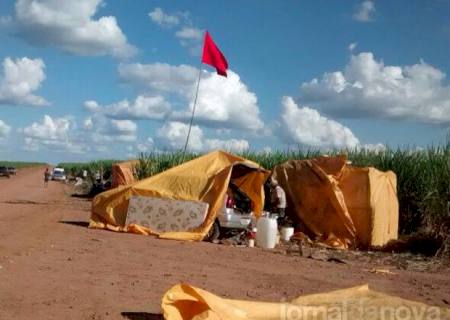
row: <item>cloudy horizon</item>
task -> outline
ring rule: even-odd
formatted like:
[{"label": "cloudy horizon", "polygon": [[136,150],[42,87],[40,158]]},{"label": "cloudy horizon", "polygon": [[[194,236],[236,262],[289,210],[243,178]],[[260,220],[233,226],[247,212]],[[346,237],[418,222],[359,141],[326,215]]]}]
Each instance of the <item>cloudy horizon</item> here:
[{"label": "cloudy horizon", "polygon": [[183,2],[137,1],[127,5],[101,0],[59,1],[43,0],[18,0],[0,4],[0,38],[4,44],[0,49],[0,158],[6,160],[30,160],[56,163],[62,161],[84,161],[103,158],[127,159],[143,152],[173,151],[183,148],[188,129],[199,72],[199,62],[204,30],[208,29],[229,61],[228,78],[218,76],[210,66],[201,65],[201,79],[194,123],[189,144],[189,151],[200,152],[222,149],[234,152],[284,150],[293,146],[323,150],[352,148],[417,147],[444,143],[450,131],[450,62],[444,52],[450,52],[450,3],[438,1],[423,2],[417,1],[406,9],[406,2],[352,1],[344,5],[288,1],[282,3],[249,1],[244,8],[228,3],[217,4],[223,14],[214,17],[211,3]]}]

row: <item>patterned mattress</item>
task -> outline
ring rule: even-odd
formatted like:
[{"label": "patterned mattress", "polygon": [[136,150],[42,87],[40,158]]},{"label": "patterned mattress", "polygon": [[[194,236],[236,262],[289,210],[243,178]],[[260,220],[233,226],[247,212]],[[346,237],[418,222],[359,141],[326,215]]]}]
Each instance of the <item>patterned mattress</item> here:
[{"label": "patterned mattress", "polygon": [[154,232],[187,231],[199,227],[205,220],[208,210],[209,204],[199,201],[177,200],[164,198],[137,196],[131,196],[126,219],[126,225],[135,224],[149,228]]}]

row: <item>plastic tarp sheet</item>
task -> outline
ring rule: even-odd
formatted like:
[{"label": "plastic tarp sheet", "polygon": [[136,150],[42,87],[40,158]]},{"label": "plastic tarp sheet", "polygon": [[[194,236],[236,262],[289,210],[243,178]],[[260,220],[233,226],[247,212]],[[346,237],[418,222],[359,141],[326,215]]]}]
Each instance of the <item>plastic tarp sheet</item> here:
[{"label": "plastic tarp sheet", "polygon": [[391,240],[397,239],[398,235],[399,207],[396,188],[397,183],[396,176],[392,171],[383,172],[373,168],[360,168],[349,166],[345,166],[339,179],[339,187],[343,193],[346,205],[355,226],[357,243],[360,247],[381,246],[386,244]]},{"label": "plastic tarp sheet", "polygon": [[[254,205],[255,215],[259,215],[264,201],[263,183],[270,173],[262,168],[258,164],[240,157],[221,151],[215,151],[175,167],[149,178],[139,181],[127,186],[121,186],[98,195],[93,200],[91,217],[89,227],[94,228],[106,228],[110,230],[136,233],[148,235],[153,234],[163,238],[200,241],[204,238],[214,222],[218,213],[223,207],[225,194],[232,176],[233,167],[237,165],[242,173],[236,179],[240,184],[240,188],[248,195]],[[170,232],[159,233],[147,227],[135,224],[125,225],[127,211],[130,197],[134,196],[146,196],[185,200],[200,201],[210,204],[205,221],[199,228],[190,231]],[[250,181],[261,183],[261,185],[245,182],[246,178]]]},{"label": "plastic tarp sheet", "polygon": [[121,185],[127,185],[131,184],[135,182],[134,173],[133,175],[134,166],[137,165],[138,161],[136,160],[132,160],[130,161],[123,162],[117,163],[112,165],[112,186],[113,188],[117,187]]},{"label": "plastic tarp sheet", "polygon": [[347,160],[345,156],[336,157],[321,157],[309,160],[292,160],[275,167],[272,176],[286,192],[287,204],[287,214],[300,221],[307,234],[315,240],[340,248],[355,247],[381,246],[393,239],[397,239],[398,229],[398,202],[396,190],[396,175],[392,172],[382,172],[373,168],[358,168],[347,165]]},{"label": "plastic tarp sheet", "polygon": [[288,302],[275,303],[225,299],[204,290],[185,284],[179,284],[168,290],[163,297],[162,302],[163,315],[166,320],[201,320],[206,319],[219,320],[283,320],[300,319],[304,320],[333,319],[369,319],[373,320],[382,319],[450,319],[450,310],[404,299],[371,290],[367,285],[325,293],[302,296]]}]

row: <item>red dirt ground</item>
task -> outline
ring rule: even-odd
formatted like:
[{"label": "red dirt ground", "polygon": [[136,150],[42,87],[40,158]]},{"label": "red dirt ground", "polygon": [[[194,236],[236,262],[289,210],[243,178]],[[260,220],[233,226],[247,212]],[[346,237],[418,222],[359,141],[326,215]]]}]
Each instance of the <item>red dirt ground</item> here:
[{"label": "red dirt ground", "polygon": [[287,255],[255,248],[244,248],[205,243],[195,243],[161,240],[150,237],[88,229],[90,201],[70,197],[70,188],[61,183],[51,182],[48,188],[43,188],[43,168],[21,169],[17,176],[10,179],[0,178],[0,319],[159,319],[161,297],[168,288],[180,282],[186,282],[211,291],[223,297],[270,301],[293,298],[303,294],[323,292],[368,283],[373,289],[430,304],[448,307],[446,302],[450,301],[450,269],[442,268],[437,272],[419,272],[390,268],[395,274],[369,273],[368,269],[387,266],[354,260],[341,264]]}]

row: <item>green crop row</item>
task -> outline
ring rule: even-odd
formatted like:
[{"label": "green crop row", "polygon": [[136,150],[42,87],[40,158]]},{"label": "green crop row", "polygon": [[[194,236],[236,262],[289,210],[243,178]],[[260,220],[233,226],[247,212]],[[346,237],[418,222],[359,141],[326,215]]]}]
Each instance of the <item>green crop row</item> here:
[{"label": "green crop row", "polygon": [[64,163],[60,163],[56,166],[64,169],[66,173],[69,177],[83,177],[83,172],[86,171],[88,179],[93,181],[98,173],[103,176],[103,180],[108,180],[111,176],[112,166],[114,163],[121,162],[117,160],[100,160],[84,163],[70,163],[68,162]]},{"label": "green crop row", "polygon": [[10,167],[21,168],[28,167],[43,166],[47,165],[45,163],[37,162],[30,162],[12,161],[0,161],[0,166]]}]

